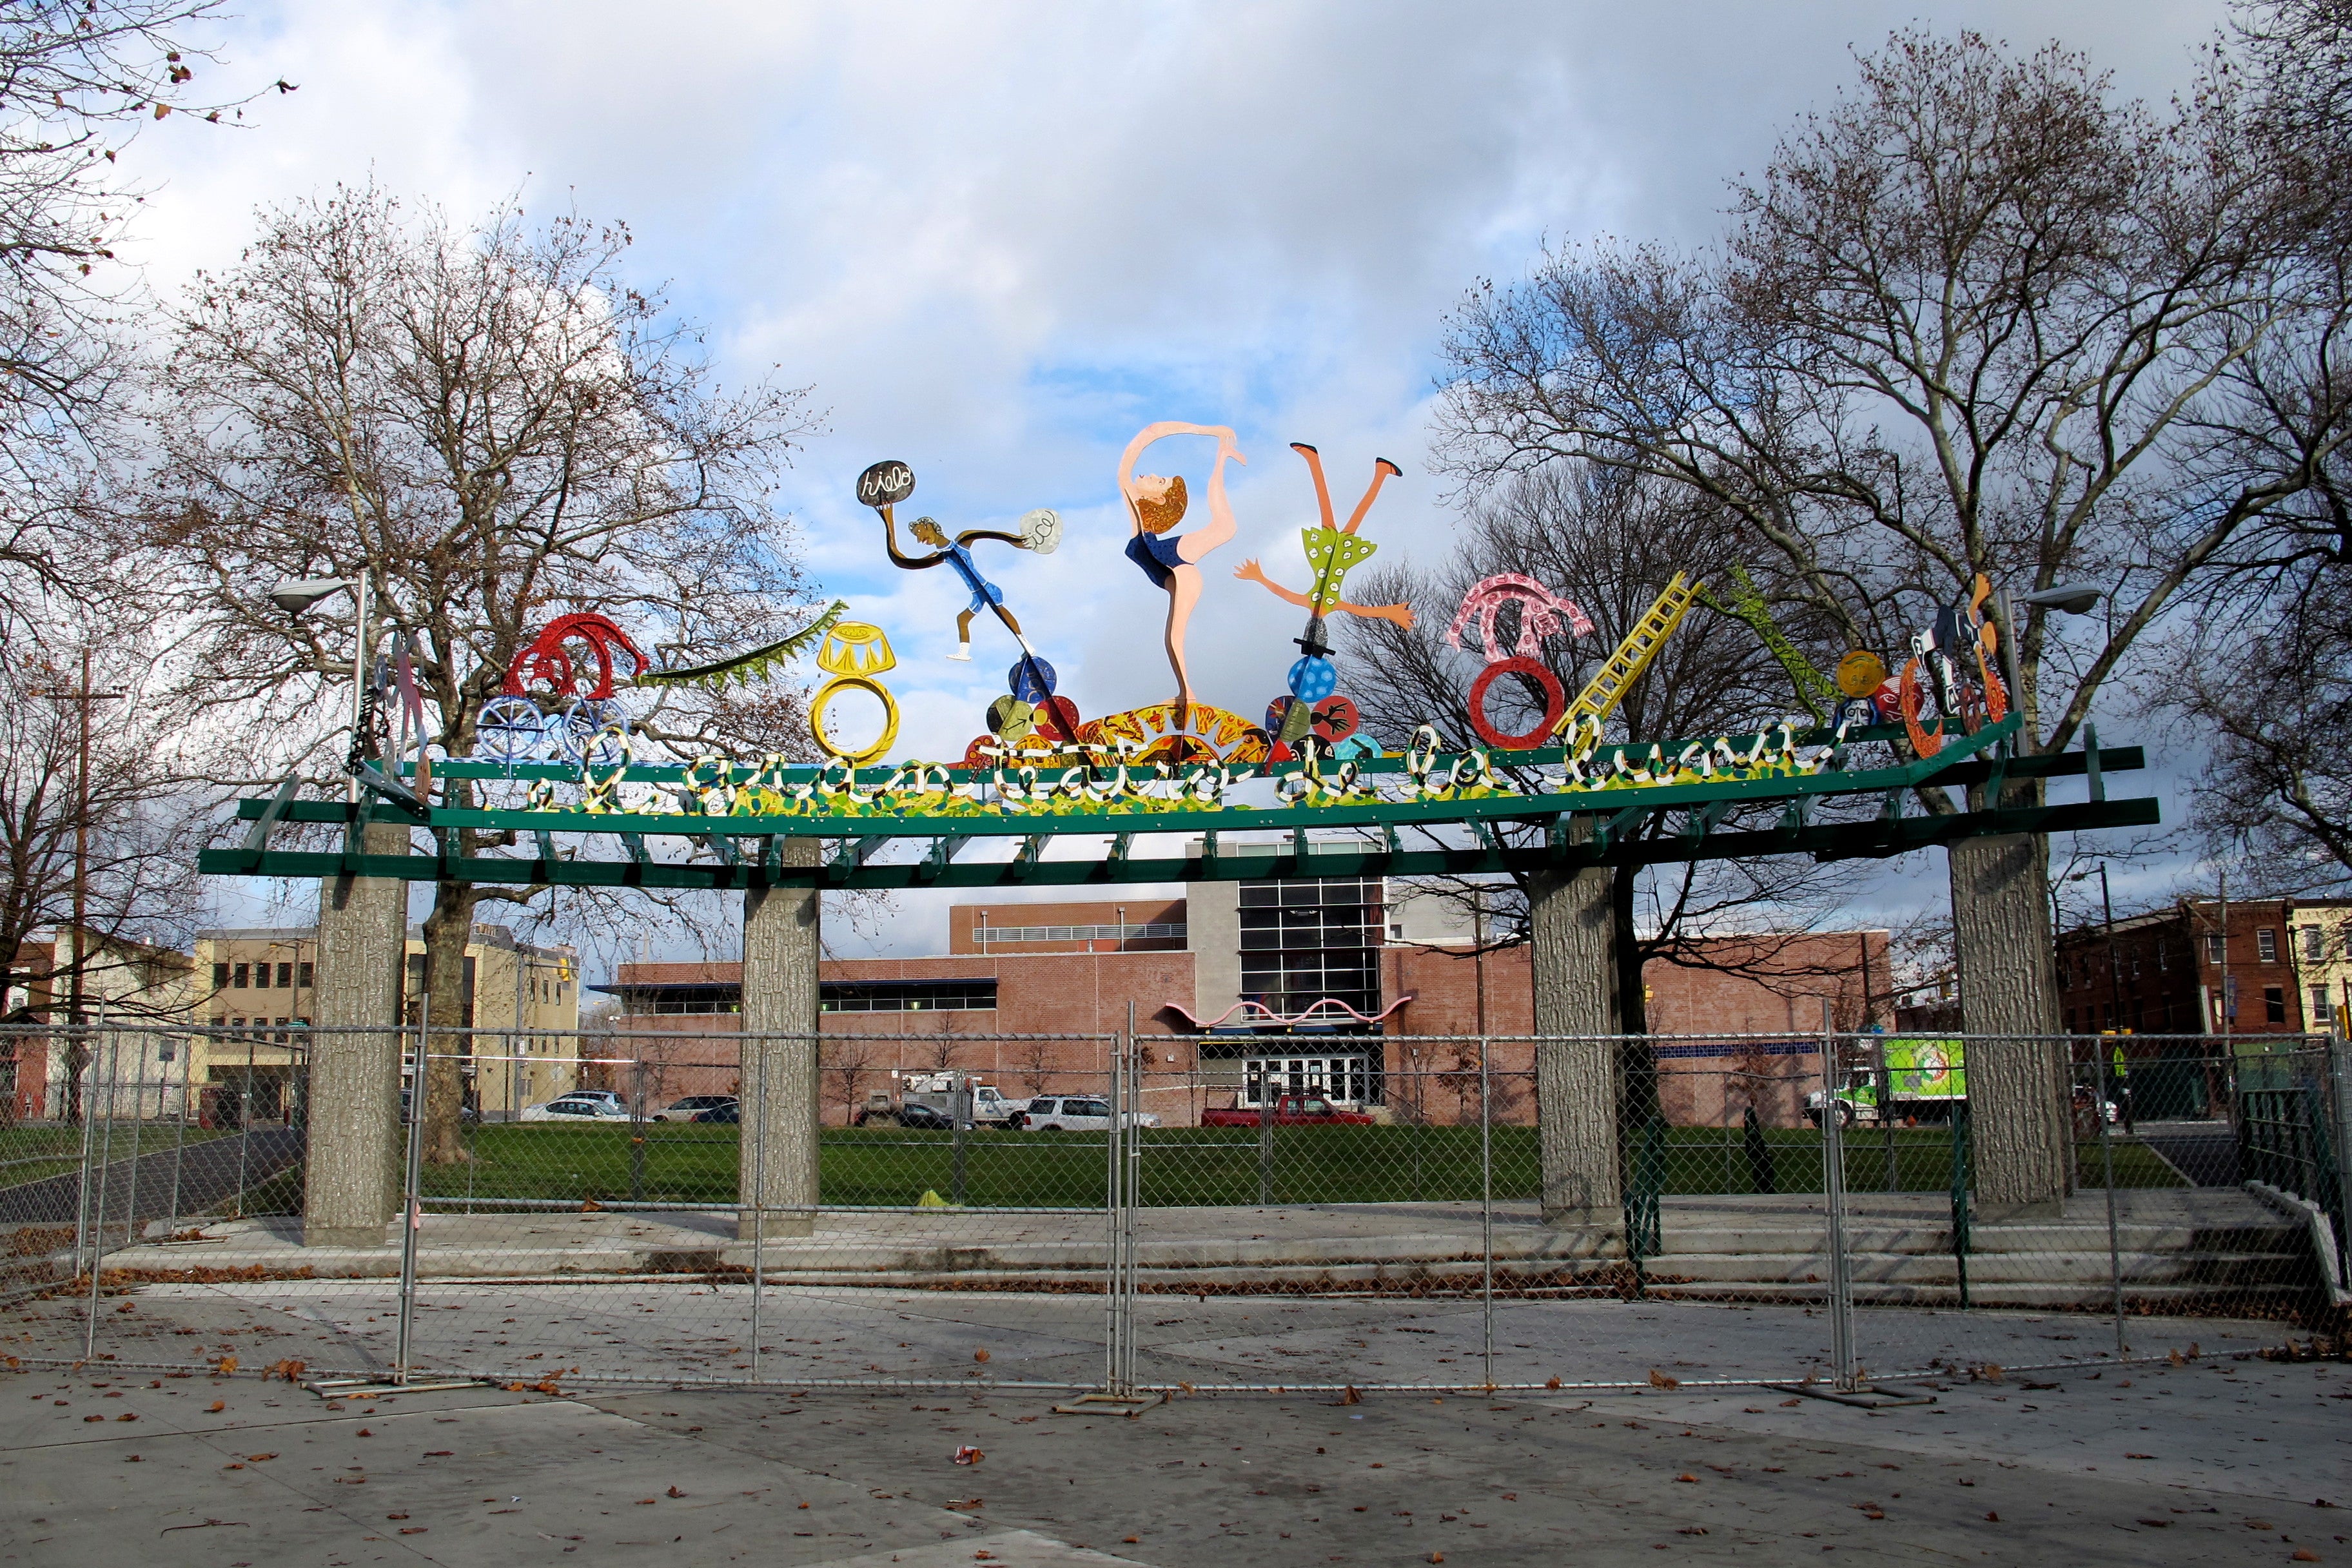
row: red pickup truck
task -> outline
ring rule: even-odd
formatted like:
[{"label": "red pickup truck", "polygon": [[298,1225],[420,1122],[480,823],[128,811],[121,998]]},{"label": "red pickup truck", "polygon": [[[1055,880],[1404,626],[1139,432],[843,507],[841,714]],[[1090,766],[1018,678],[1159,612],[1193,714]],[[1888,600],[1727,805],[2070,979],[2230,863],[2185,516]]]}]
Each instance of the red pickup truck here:
[{"label": "red pickup truck", "polygon": [[1267,1121],[1277,1126],[1340,1125],[1370,1126],[1375,1119],[1365,1113],[1339,1110],[1323,1097],[1282,1095],[1275,1102],[1270,1114],[1263,1115],[1259,1110],[1239,1107],[1203,1110],[1200,1124],[1205,1127],[1255,1127]]}]

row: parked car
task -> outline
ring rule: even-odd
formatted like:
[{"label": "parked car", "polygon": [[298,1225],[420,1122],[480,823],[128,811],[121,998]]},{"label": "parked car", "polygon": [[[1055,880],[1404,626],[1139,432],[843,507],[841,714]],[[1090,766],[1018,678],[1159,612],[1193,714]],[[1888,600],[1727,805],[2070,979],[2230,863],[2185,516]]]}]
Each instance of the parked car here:
[{"label": "parked car", "polygon": [[653,1113],[651,1121],[687,1122],[708,1120],[703,1113],[721,1107],[736,1105],[738,1096],[727,1094],[698,1094],[682,1097],[665,1109]]},{"label": "parked car", "polygon": [[[956,1071],[908,1074],[902,1081],[903,1100],[895,1101],[887,1090],[871,1091],[851,1120],[858,1126],[894,1121],[908,1127],[946,1128],[960,1089]],[[960,1086],[970,1094],[966,1127],[1017,1128],[1027,1101],[1007,1098],[992,1086],[971,1078]]]},{"label": "parked car", "polygon": [[626,1100],[619,1091],[606,1089],[575,1089],[559,1098],[568,1100],[585,1100],[604,1101],[626,1112]]},{"label": "parked car", "polygon": [[697,1123],[740,1124],[740,1102],[733,1099],[726,1099],[722,1103],[710,1106],[691,1115],[690,1121]]},{"label": "parked car", "polygon": [[1323,1097],[1279,1095],[1268,1112],[1255,1107],[1210,1108],[1202,1112],[1201,1126],[1257,1126],[1265,1121],[1283,1127],[1315,1125],[1373,1125],[1374,1118],[1366,1113],[1340,1109]]},{"label": "parked car", "polygon": [[[1032,1099],[1021,1114],[1020,1127],[1040,1131],[1107,1131],[1110,1125],[1110,1109],[1107,1101],[1099,1098],[1047,1096]],[[1159,1127],[1161,1120],[1153,1113],[1130,1111],[1126,1113],[1125,1125],[1131,1127]]]},{"label": "parked car", "polygon": [[568,1096],[556,1100],[525,1108],[520,1113],[520,1120],[526,1121],[629,1121],[629,1115],[625,1107],[613,1101],[598,1099],[586,1099]]}]

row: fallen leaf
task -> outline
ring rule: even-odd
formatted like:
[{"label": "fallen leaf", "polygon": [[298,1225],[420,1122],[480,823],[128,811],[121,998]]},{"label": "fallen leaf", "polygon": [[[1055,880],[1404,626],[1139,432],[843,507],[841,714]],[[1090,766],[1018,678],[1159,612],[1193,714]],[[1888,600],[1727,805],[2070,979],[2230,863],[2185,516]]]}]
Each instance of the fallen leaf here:
[{"label": "fallen leaf", "polygon": [[2128,1459],[2137,1460],[2148,1460],[2157,1458],[2150,1454],[2127,1452],[2124,1457]]},{"label": "fallen leaf", "polygon": [[1983,1516],[1988,1521],[2000,1522],[2000,1516],[1997,1511],[1989,1511]]},{"label": "fallen leaf", "polygon": [[1362,1397],[1360,1391],[1351,1384],[1345,1388],[1342,1397],[1338,1403],[1343,1405],[1354,1405],[1362,1403]]},{"label": "fallen leaf", "polygon": [[1799,1406],[1802,1402],[1801,1398],[1791,1397],[1780,1402],[1780,1407],[1786,1408]]},{"label": "fallen leaf", "polygon": [[213,1369],[215,1375],[227,1375],[235,1373],[239,1365],[238,1358],[233,1355],[226,1355],[218,1358],[213,1364]]},{"label": "fallen leaf", "polygon": [[1557,1375],[1547,1380],[1545,1388],[1556,1390],[1562,1386],[1562,1382]]},{"label": "fallen leaf", "polygon": [[1698,1479],[1695,1474],[1685,1472],[1677,1474],[1675,1479],[1676,1482],[1688,1483],[1696,1483]]},{"label": "fallen leaf", "polygon": [[275,1458],[279,1456],[274,1453],[253,1454],[246,1456],[247,1462],[252,1463],[265,1462]]},{"label": "fallen leaf", "polygon": [[105,1417],[101,1415],[89,1415],[82,1418],[85,1423],[94,1423],[105,1421]]},{"label": "fallen leaf", "polygon": [[2300,1548],[2291,1556],[2291,1561],[2301,1562],[2317,1562],[2321,1560],[2317,1554],[2305,1548]]},{"label": "fallen leaf", "polygon": [[115,1419],[119,1422],[131,1422],[140,1419],[135,1413],[126,1413],[118,1415]]},{"label": "fallen leaf", "polygon": [[991,1358],[991,1352],[984,1347],[974,1352],[973,1358],[976,1363],[986,1363]]},{"label": "fallen leaf", "polygon": [[422,1457],[453,1457],[453,1450],[428,1450],[423,1452]]},{"label": "fallen leaf", "polygon": [[1680,1527],[1677,1532],[1688,1535],[1704,1535],[1708,1533],[1706,1527],[1694,1526]]},{"label": "fallen leaf", "polygon": [[216,1400],[207,1407],[207,1413],[219,1413],[226,1408],[224,1401]]},{"label": "fallen leaf", "polygon": [[425,1532],[430,1527],[415,1526],[404,1526],[399,1529],[398,1533],[404,1535]]},{"label": "fallen leaf", "polygon": [[1673,1390],[1680,1388],[1679,1380],[1657,1369],[1654,1368],[1649,1371],[1648,1381],[1651,1385],[1664,1390]]},{"label": "fallen leaf", "polygon": [[373,1436],[372,1430],[368,1428],[363,1427],[357,1430],[356,1436],[364,1437]]},{"label": "fallen leaf", "polygon": [[674,1499],[683,1498],[687,1495],[677,1486],[673,1485],[667,1489],[667,1495]]},{"label": "fallen leaf", "polygon": [[953,1462],[958,1465],[968,1466],[978,1464],[984,1458],[982,1450],[971,1446],[961,1446],[953,1454]]}]

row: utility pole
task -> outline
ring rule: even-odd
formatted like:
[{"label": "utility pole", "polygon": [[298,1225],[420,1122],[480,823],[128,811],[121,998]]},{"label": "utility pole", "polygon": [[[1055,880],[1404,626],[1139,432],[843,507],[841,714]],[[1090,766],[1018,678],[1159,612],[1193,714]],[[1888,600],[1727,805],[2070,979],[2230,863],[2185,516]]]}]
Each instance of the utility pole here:
[{"label": "utility pole", "polygon": [[2115,930],[2106,862],[2102,861],[2099,867],[2106,946],[2110,972],[2111,1016],[2110,1026],[2119,1033],[2123,1031],[2124,1011],[2120,994],[2119,970],[2115,938]]},{"label": "utility pole", "polygon": [[72,701],[79,705],[76,806],[74,823],[75,852],[70,942],[71,966],[68,976],[68,1022],[76,1030],[68,1043],[68,1115],[69,1123],[79,1121],[80,1080],[88,1061],[88,1045],[78,1030],[86,1022],[85,992],[88,831],[90,802],[89,766],[91,704],[99,700],[121,700],[126,694],[121,691],[97,692],[91,689],[92,658],[87,644],[81,653],[79,685],[74,689],[47,689],[38,694],[54,701]]}]

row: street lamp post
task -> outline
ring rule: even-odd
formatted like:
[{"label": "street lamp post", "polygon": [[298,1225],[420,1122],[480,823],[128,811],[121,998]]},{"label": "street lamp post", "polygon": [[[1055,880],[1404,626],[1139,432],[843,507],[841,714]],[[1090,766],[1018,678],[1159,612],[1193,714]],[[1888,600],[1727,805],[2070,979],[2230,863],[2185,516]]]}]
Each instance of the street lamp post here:
[{"label": "street lamp post", "polygon": [[[351,715],[351,730],[355,748],[360,742],[364,712],[365,677],[370,605],[367,574],[364,569],[351,578],[283,579],[271,593],[271,600],[290,617],[299,617],[313,605],[346,588],[353,593],[355,603],[355,648],[352,667],[353,683]],[[354,771],[348,784],[349,800],[355,805],[361,800],[361,784]]]}]

